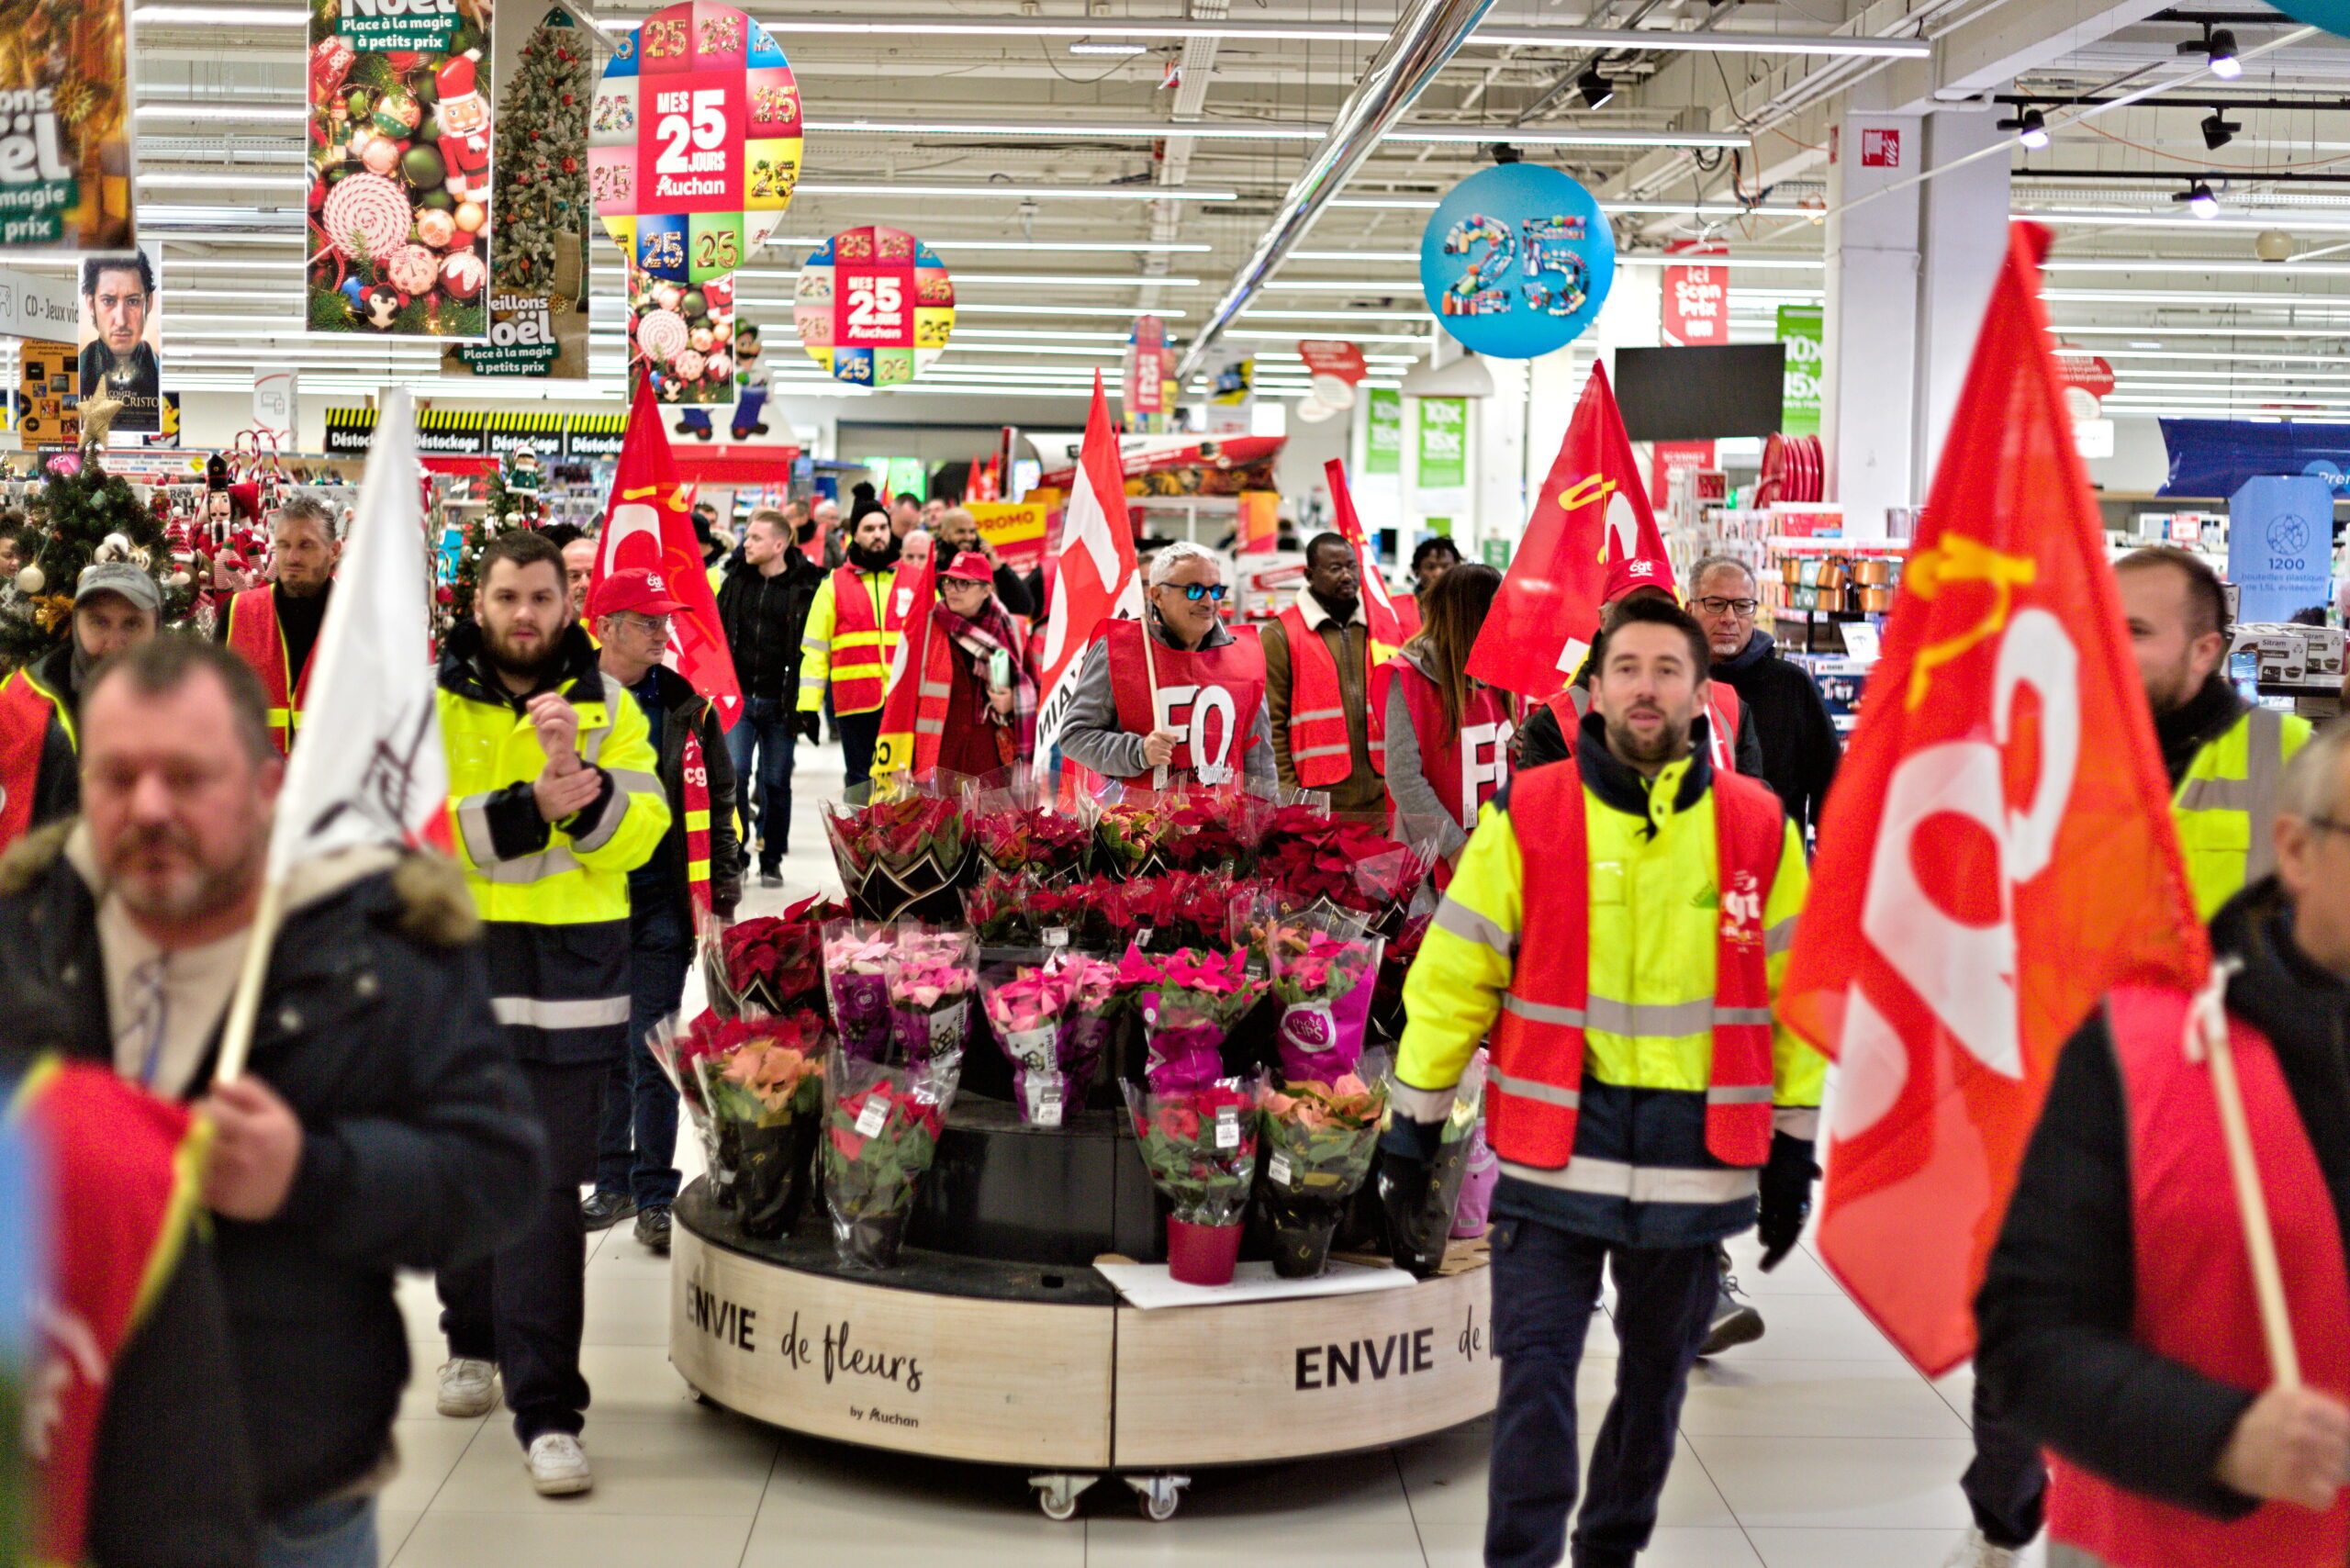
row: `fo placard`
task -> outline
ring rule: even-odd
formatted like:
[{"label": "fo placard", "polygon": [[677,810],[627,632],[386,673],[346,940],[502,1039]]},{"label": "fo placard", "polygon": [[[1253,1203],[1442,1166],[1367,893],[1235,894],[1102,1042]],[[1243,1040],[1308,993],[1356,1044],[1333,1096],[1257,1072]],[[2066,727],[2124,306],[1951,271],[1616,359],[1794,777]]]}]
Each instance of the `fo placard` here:
[{"label": "fo placard", "polygon": [[131,184],[130,97],[128,4],[123,0],[23,0],[0,9],[0,252],[128,250],[136,238]]},{"label": "fo placard", "polygon": [[951,278],[937,255],[909,232],[875,225],[837,233],[809,257],[797,279],[794,317],[802,347],[835,380],[881,388],[910,382],[944,352],[953,329],[955,296]]},{"label": "fo placard", "polygon": [[796,77],[767,30],[737,8],[699,0],[660,10],[622,38],[598,89],[589,129],[590,179],[596,212],[635,268],[667,282],[696,285],[736,272],[771,232],[797,187],[802,151],[802,114]]},{"label": "fo placard", "polygon": [[487,0],[312,0],[308,58],[310,180],[307,319],[308,330],[469,340],[486,337],[492,239],[493,76]]},{"label": "fo placard", "polygon": [[1424,231],[1420,262],[1424,297],[1444,330],[1476,353],[1505,358],[1533,358],[1572,342],[1597,315],[1612,286],[1616,252],[1612,232],[1595,197],[1582,185],[1556,170],[1523,162],[1491,167],[1459,184],[1444,197]]}]

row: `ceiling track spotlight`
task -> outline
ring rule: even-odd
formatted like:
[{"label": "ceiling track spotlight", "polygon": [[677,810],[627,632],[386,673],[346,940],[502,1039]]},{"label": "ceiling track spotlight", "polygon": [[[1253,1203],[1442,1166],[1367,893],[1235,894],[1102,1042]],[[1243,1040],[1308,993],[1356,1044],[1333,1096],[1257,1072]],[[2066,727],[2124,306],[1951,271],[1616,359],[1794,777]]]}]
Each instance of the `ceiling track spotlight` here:
[{"label": "ceiling track spotlight", "polygon": [[1489,147],[1488,151],[1493,162],[1497,165],[1514,164],[1522,162],[1523,155],[1519,149],[1506,142],[1495,142]]},{"label": "ceiling track spotlight", "polygon": [[2051,137],[2042,113],[2039,108],[2025,107],[2018,117],[1998,121],[1997,129],[2019,133],[2019,142],[2028,150],[2042,150],[2050,146]]},{"label": "ceiling track spotlight", "polygon": [[2200,122],[2201,132],[2208,151],[2216,151],[2229,144],[2236,133],[2244,129],[2243,123],[2226,120],[2224,109],[2215,106],[2210,114]]},{"label": "ceiling track spotlight", "polygon": [[1577,90],[1586,109],[1596,110],[1604,107],[1615,97],[1617,91],[1615,84],[1595,66],[1583,72],[1577,79]]},{"label": "ceiling track spotlight", "polygon": [[2192,215],[2200,219],[2210,220],[2218,218],[2221,209],[2220,204],[2208,183],[2199,180],[2191,183],[2187,192],[2174,194],[2171,199],[2176,203],[2184,203]]},{"label": "ceiling track spotlight", "polygon": [[2212,74],[2223,80],[2235,80],[2242,74],[2242,66],[2236,37],[2230,28],[2217,28],[2206,22],[2199,40],[2183,41],[2177,46],[2177,52],[2183,56],[2203,55]]}]

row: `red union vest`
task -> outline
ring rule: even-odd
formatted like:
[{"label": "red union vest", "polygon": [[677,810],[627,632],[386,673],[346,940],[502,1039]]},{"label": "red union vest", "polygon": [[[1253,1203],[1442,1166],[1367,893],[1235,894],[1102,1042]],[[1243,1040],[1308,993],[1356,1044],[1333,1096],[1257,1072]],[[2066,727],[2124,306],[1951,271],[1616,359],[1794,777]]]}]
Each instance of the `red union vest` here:
[{"label": "red union vest", "polygon": [[[1736,754],[1741,701],[1736,689],[1722,680],[1709,683],[1708,709],[1710,756],[1718,776],[1737,774]],[[1589,711],[1591,700],[1587,689],[1572,686],[1544,701],[1558,722],[1570,757],[1573,755],[1582,717]]]},{"label": "red union vest", "polygon": [[227,643],[258,675],[268,697],[271,736],[281,756],[289,754],[291,742],[300,726],[313,656],[297,676],[289,679],[287,651],[275,611],[273,588],[265,585],[237,593],[229,602]]},{"label": "red union vest", "polygon": [[[1589,999],[1589,860],[1585,830],[1585,791],[1579,767],[1531,769],[1513,781],[1509,817],[1526,864],[1544,872],[1526,879],[1518,963],[1494,1036],[1487,1103],[1488,1141],[1503,1160],[1540,1169],[1562,1169],[1572,1154],[1584,1053],[1584,1025]],[[1785,816],[1776,796],[1752,780],[1717,771],[1713,783],[1720,910],[1716,953],[1715,1013],[1706,1122],[1708,1151],[1729,1166],[1759,1167],[1768,1159],[1774,1126],[1772,1033],[1762,917],[1784,847]]]},{"label": "red union vest", "polygon": [[0,849],[15,842],[31,828],[41,757],[50,716],[55,713],[63,724],[70,743],[79,745],[73,723],[59,697],[39,684],[28,667],[17,670],[0,682]]},{"label": "red union vest", "polygon": [[[1351,748],[1340,676],[1334,656],[1316,629],[1308,627],[1300,608],[1293,602],[1278,616],[1289,650],[1292,685],[1286,734],[1293,771],[1300,786],[1315,790],[1343,782],[1352,773]],[[1383,747],[1376,744],[1380,727],[1367,716],[1367,728],[1374,742],[1370,751],[1374,767],[1383,775],[1385,763]],[[1365,690],[1368,694],[1370,671],[1366,670]]]},{"label": "red union vest", "polygon": [[[2254,1392],[2273,1382],[2207,1063],[2189,1061],[2180,1047],[2188,998],[2181,991],[2124,987],[2108,998],[2109,1023],[2127,1107],[2135,1276],[2133,1338],[2143,1346],[2221,1383]],[[2308,1387],[2350,1401],[2350,1291],[2337,1216],[2311,1144],[2268,1039],[2231,1014],[2230,1037]],[[2048,1517],[2052,1536],[2121,1568],[2290,1568],[2350,1561],[2350,1503],[2339,1493],[2322,1514],[2272,1501],[2231,1524],[2125,1491],[2051,1454]]]},{"label": "red union vest", "polygon": [[1473,830],[1479,809],[1494,796],[1511,774],[1507,748],[1516,731],[1504,695],[1472,681],[1458,730],[1449,724],[1439,687],[1413,662],[1398,654],[1372,672],[1371,711],[1383,715],[1391,685],[1400,679],[1420,749],[1422,772],[1452,819],[1465,831]]},{"label": "red union vest", "polygon": [[901,628],[912,590],[900,581],[902,568],[893,568],[883,589],[884,608],[877,622],[873,594],[864,575],[852,565],[844,565],[833,573],[835,617],[829,669],[834,710],[838,713],[859,713],[880,710],[885,700],[890,651]]},{"label": "red union vest", "polygon": [[[1146,655],[1144,625],[1136,620],[1112,620],[1103,623],[1113,696],[1121,728],[1140,736],[1162,725],[1180,735],[1169,772],[1193,774],[1208,784],[1237,780],[1243,772],[1248,739],[1265,696],[1266,679],[1262,651],[1254,628],[1235,629],[1233,643],[1189,653],[1154,643]],[[1128,781],[1149,783],[1147,771]],[[1152,673],[1155,669],[1157,706],[1154,713]]]},{"label": "red union vest", "polygon": [[688,729],[680,756],[682,776],[689,906],[696,924],[713,912],[711,887],[711,807],[708,767],[698,721]]},{"label": "red union vest", "polygon": [[62,1565],[84,1562],[93,1465],[115,1361],[172,1272],[199,1199],[202,1142],[185,1109],[149,1093],[95,1063],[62,1064],[51,1057],[34,1066],[17,1088],[9,1117],[29,1126],[46,1172],[53,1258],[36,1341],[33,1386],[47,1394],[26,1434],[35,1477],[35,1562]]}]

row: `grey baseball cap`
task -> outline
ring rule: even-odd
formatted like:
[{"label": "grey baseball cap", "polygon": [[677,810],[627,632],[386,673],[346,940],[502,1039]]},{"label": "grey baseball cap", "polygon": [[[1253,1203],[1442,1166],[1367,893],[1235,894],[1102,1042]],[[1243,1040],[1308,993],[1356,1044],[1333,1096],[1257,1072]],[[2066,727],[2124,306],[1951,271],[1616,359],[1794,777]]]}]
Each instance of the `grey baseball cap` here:
[{"label": "grey baseball cap", "polygon": [[73,601],[77,607],[96,593],[114,592],[150,615],[160,619],[162,608],[161,591],[154,578],[143,568],[130,562],[117,561],[94,564],[84,569],[79,579]]}]

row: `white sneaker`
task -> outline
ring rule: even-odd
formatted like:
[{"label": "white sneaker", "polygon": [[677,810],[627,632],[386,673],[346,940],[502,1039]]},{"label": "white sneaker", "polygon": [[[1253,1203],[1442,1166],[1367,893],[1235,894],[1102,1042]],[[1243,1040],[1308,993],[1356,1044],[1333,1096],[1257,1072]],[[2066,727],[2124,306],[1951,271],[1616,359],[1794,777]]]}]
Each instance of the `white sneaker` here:
[{"label": "white sneaker", "polygon": [[453,1358],[440,1367],[436,1410],[442,1417],[467,1418],[484,1417],[496,1407],[498,1369],[493,1361],[468,1358]]},{"label": "white sneaker", "polygon": [[2020,1568],[2022,1559],[2021,1551],[1991,1545],[1979,1529],[1971,1529],[1965,1540],[1953,1552],[1944,1568]]},{"label": "white sneaker", "polygon": [[588,1491],[594,1484],[589,1462],[578,1439],[571,1433],[553,1432],[542,1434],[531,1443],[525,1459],[536,1491],[543,1495],[559,1495]]}]

